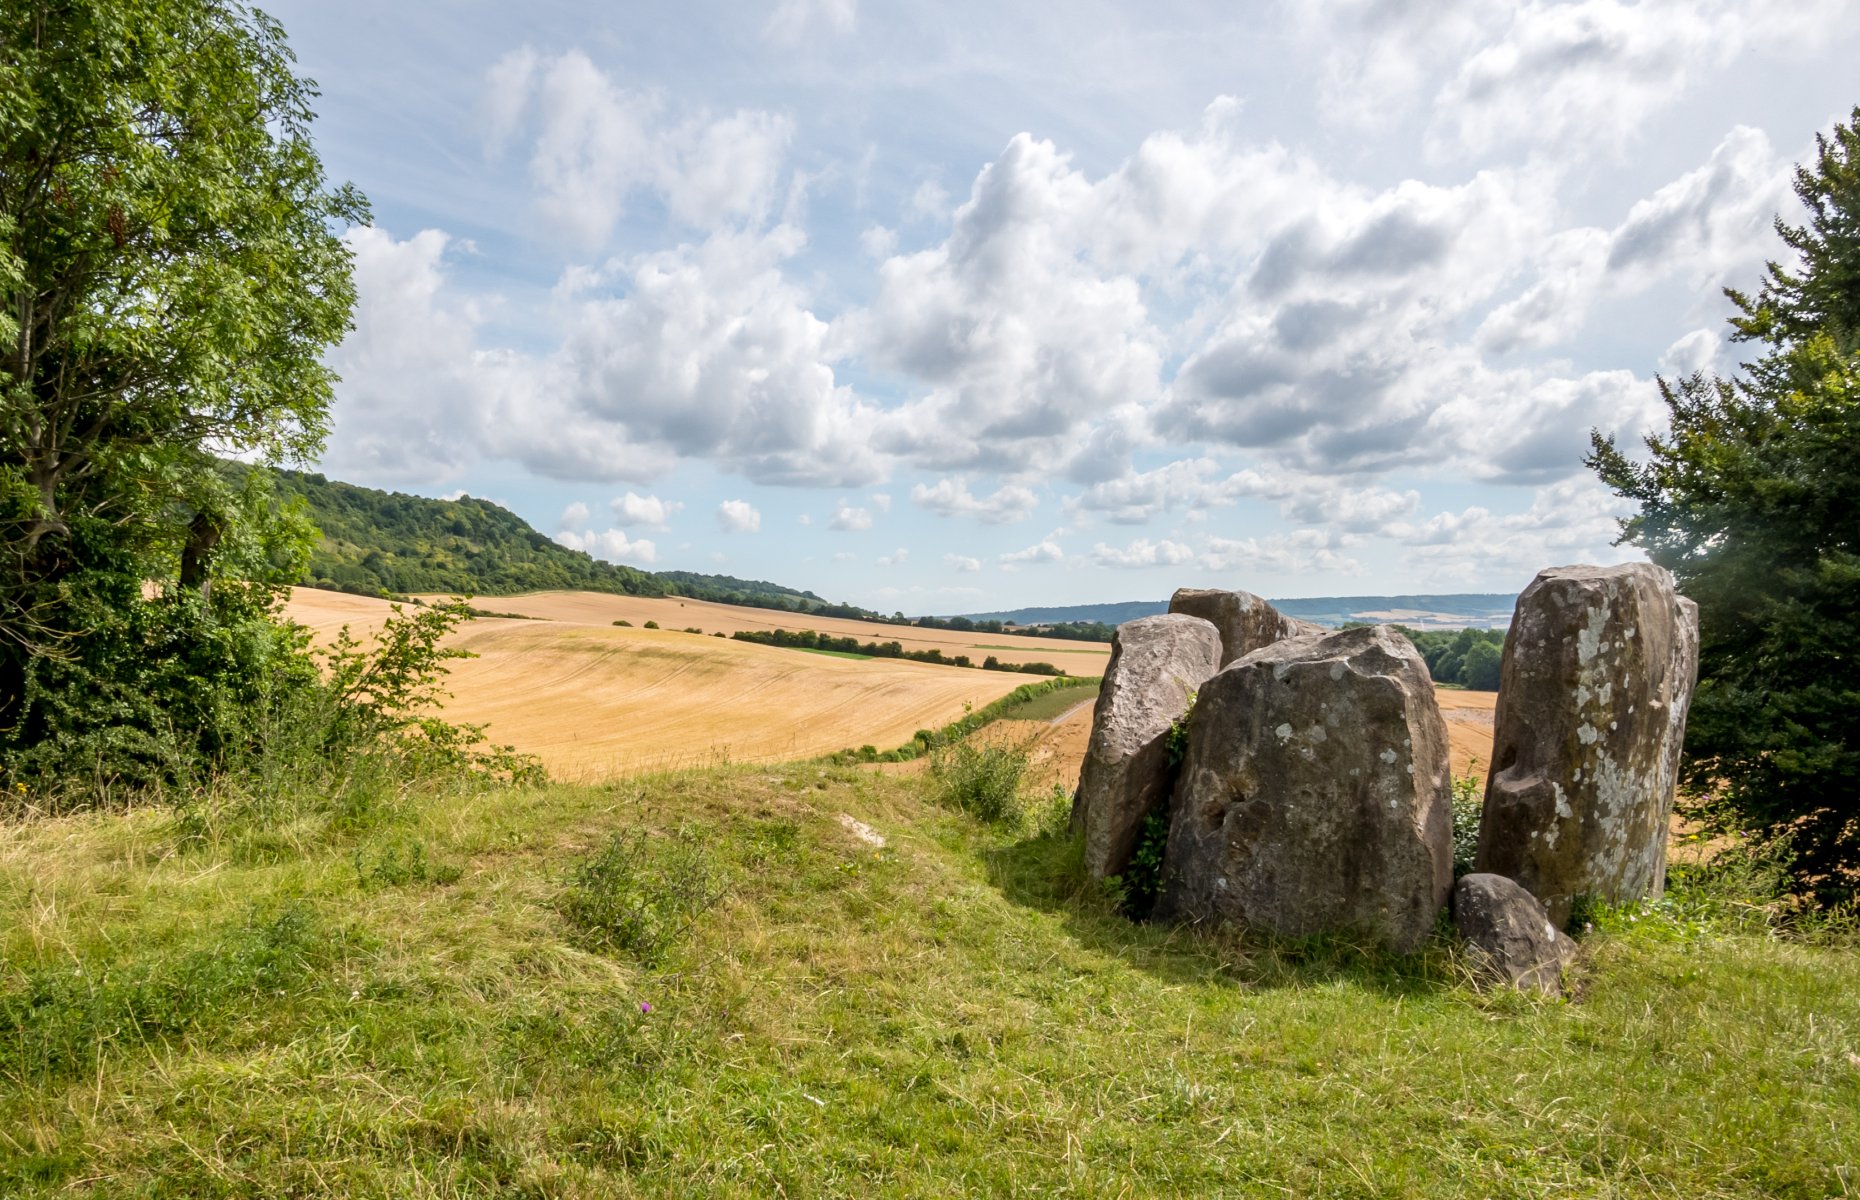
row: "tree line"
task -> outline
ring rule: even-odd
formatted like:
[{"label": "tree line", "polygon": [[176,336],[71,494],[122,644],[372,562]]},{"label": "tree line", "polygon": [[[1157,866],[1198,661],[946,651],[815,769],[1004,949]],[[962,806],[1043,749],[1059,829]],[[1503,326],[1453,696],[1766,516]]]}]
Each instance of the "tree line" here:
[{"label": "tree line", "polygon": [[1498,691],[1506,631],[1489,629],[1435,630],[1422,631],[1396,626],[1413,643],[1424,658],[1435,683],[1460,686],[1473,691]]}]

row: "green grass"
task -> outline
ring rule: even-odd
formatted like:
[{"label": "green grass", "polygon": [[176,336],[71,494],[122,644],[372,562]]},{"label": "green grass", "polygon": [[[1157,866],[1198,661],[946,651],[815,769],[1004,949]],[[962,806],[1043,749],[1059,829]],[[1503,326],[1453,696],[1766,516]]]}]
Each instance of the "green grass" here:
[{"label": "green grass", "polygon": [[1095,699],[1100,689],[1101,680],[1093,679],[1080,686],[1062,688],[1039,695],[1005,710],[998,719],[1021,720],[1050,720],[1062,715],[1078,705]]},{"label": "green grass", "polygon": [[[1599,919],[1569,1004],[1474,992],[1445,940],[1403,959],[1325,941],[1283,944],[1129,924],[1070,883],[1071,844],[979,822],[933,803],[930,780],[803,765],[726,768],[584,787],[415,793],[373,827],[302,816],[189,840],[173,816],[155,808],[0,827],[0,1196],[261,1196],[562,1197],[831,1195],[1823,1197],[1860,1185],[1860,966],[1851,950],[1779,939],[1752,910],[1679,872],[1672,900]],[[877,850],[847,831],[843,813],[886,836]]]},{"label": "green grass", "polygon": [[787,649],[792,649],[807,653],[846,659],[861,660],[868,660],[874,658],[875,656],[854,652],[830,650],[804,647],[781,647]]}]

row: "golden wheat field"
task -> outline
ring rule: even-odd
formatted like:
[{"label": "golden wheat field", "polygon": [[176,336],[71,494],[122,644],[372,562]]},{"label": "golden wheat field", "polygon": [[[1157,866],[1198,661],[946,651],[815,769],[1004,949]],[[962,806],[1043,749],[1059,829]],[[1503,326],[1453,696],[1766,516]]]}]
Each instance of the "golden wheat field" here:
[{"label": "golden wheat field", "polygon": [[999,634],[969,633],[890,625],[841,618],[819,617],[693,600],[641,597],[583,592],[543,592],[523,596],[482,598],[472,601],[478,608],[555,621],[604,626],[623,618],[637,627],[652,619],[668,630],[697,627],[705,633],[804,629],[862,641],[899,642],[907,651],[937,649],[950,656],[965,654],[978,663],[992,654],[1004,663],[1048,662],[1075,676],[1101,675],[1109,657],[1109,646],[1099,643]]},{"label": "golden wheat field", "polygon": [[[493,739],[537,755],[559,777],[591,779],[623,772],[717,761],[777,761],[870,744],[883,749],[905,743],[917,729],[940,727],[959,716],[965,703],[979,707],[1029,680],[1027,676],[882,659],[854,660],[710,637],[740,629],[803,628],[980,658],[992,653],[1007,661],[1051,661],[1080,676],[1102,673],[1109,650],[1093,643],[901,628],[848,620],[808,618],[697,601],[557,592],[478,600],[479,607],[535,619],[479,618],[459,631],[452,641],[480,657],[452,663],[450,716],[488,726]],[[1090,731],[1091,706],[1086,703],[1052,722],[1006,722],[991,735],[1031,744],[1040,785],[1074,785]],[[1447,722],[1454,773],[1482,773],[1491,752],[1494,694],[1441,689],[1437,694]],[[296,589],[286,611],[326,640],[345,624],[360,634],[377,627],[392,609],[381,600],[310,589]],[[704,629],[704,636],[681,632],[686,626]],[[613,627],[616,619],[633,621],[633,628]]]},{"label": "golden wheat field", "polygon": [[[661,629],[615,628],[604,620],[479,618],[458,629],[449,642],[478,656],[451,663],[449,718],[488,725],[491,739],[537,755],[558,778],[591,780],[631,771],[726,761],[753,762],[801,758],[870,743],[882,749],[906,743],[917,729],[939,727],[960,716],[966,703],[980,707],[1030,680],[1028,676],[883,659],[855,660]],[[285,611],[326,640],[345,624],[360,634],[379,626],[392,610],[384,601],[310,589],[295,589]],[[579,610],[572,596],[501,598],[482,602],[503,612],[532,607],[569,615]],[[714,612],[709,624],[723,628]]]}]

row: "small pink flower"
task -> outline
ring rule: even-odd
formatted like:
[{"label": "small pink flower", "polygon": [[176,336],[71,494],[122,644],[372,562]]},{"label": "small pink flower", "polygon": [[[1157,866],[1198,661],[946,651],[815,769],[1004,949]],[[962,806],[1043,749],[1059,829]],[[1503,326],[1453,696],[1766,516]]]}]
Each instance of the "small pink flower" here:
[{"label": "small pink flower", "polygon": [[649,1014],[652,1010],[649,1002],[641,1002],[640,1007],[641,1014]]}]

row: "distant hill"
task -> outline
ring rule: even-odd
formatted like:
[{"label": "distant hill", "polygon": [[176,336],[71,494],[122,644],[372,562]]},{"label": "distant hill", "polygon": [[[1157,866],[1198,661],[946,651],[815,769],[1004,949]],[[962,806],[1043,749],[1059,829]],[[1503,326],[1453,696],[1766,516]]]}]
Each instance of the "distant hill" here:
[{"label": "distant hill", "polygon": [[[1391,622],[1418,629],[1505,628],[1510,622],[1516,596],[1502,593],[1430,594],[1274,599],[1272,603],[1286,614],[1333,627],[1354,621]],[[971,621],[998,620],[1015,625],[1040,625],[1064,622],[1099,622],[1112,625],[1167,611],[1167,600],[1086,605],[1039,607],[964,615]]]},{"label": "distant hill", "polygon": [[1167,612],[1167,600],[1061,606],[1035,607],[993,612],[965,614],[963,618],[974,621],[996,620],[1013,625],[1040,625],[1076,622],[1115,625],[1143,617]]},{"label": "distant hill", "polygon": [[[447,501],[357,486],[308,472],[275,471],[280,498],[301,497],[320,532],[304,584],[365,595],[449,592],[489,597],[552,590],[578,590],[646,596],[668,595],[798,613],[961,629],[997,623],[1026,626],[1068,625],[1065,636],[1095,640],[1109,637],[1108,626],[1166,611],[1166,601],[1028,608],[944,619],[930,616],[906,622],[853,605],[831,603],[812,592],[765,581],[681,571],[651,572],[601,561],[551,540],[514,513],[490,501],[464,496]],[[1273,601],[1285,613],[1331,626],[1355,620],[1398,622],[1416,629],[1505,628],[1515,599],[1501,593],[1310,598]]]},{"label": "distant hill", "polygon": [[280,498],[301,498],[322,535],[315,546],[304,584],[365,595],[447,592],[492,596],[551,590],[578,590],[648,596],[669,595],[790,611],[866,617],[865,609],[828,603],[815,594],[763,581],[681,571],[651,572],[604,562],[554,542],[514,513],[492,502],[467,496],[447,501],[357,486],[308,472],[275,471]]}]

